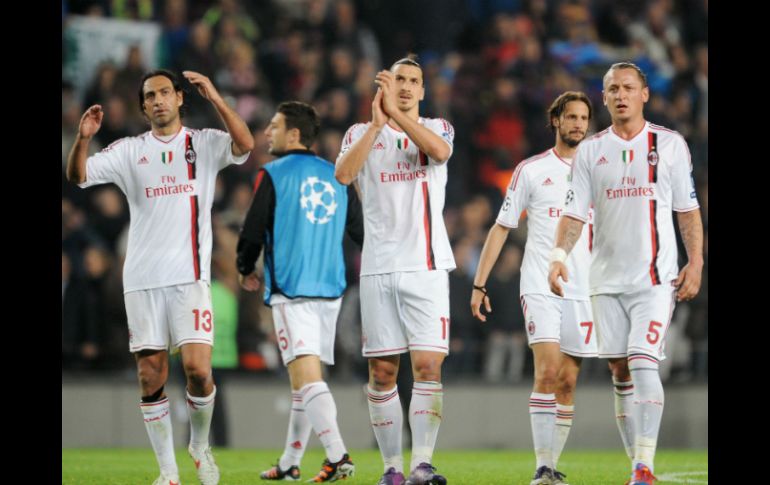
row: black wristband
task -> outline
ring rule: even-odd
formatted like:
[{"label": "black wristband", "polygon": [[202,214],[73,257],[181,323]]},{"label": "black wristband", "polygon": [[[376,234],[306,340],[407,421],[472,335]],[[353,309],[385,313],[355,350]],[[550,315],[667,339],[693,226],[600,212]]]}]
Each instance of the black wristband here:
[{"label": "black wristband", "polygon": [[483,296],[487,296],[487,290],[485,286],[478,286],[474,284],[473,287],[474,290],[478,290],[482,292],[485,295]]}]

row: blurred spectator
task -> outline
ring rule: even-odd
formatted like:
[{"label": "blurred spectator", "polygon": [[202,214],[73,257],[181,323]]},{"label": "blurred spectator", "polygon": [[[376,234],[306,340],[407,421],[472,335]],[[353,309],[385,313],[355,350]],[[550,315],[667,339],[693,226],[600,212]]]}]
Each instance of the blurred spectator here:
[{"label": "blurred spectator", "polygon": [[522,382],[525,360],[528,354],[527,339],[525,333],[525,320],[519,302],[519,288],[520,270],[523,252],[519,245],[507,243],[502,249],[499,260],[495,266],[486,285],[490,299],[493,303],[492,312],[487,315],[486,330],[487,334],[484,356],[484,378],[490,382],[500,382],[504,380],[513,383]]},{"label": "blurred spectator", "polygon": [[187,19],[187,0],[165,0],[165,4],[163,10],[163,32],[160,40],[161,58],[161,65],[168,66],[174,65],[175,56],[177,56],[187,44],[190,28]]},{"label": "blurred spectator", "polygon": [[90,306],[85,282],[73,274],[71,260],[63,250],[62,253],[62,369],[77,369],[86,367],[98,355],[98,322]]},{"label": "blurred spectator", "polygon": [[[159,22],[163,29],[155,60],[144,58],[138,45],[129,48],[124,66],[103,62],[86,86],[62,85],[62,161],[66,157],[84,108],[99,103],[106,109],[101,134],[106,143],[146,131],[146,122],[136,104],[139,75],[156,62],[177,69],[198,71],[212,78],[229,104],[248,120],[256,145],[246,164],[223,171],[217,180],[214,221],[235,229],[252,191],[256,170],[272,159],[264,147],[264,129],[278,102],[294,98],[316,105],[323,119],[315,150],[330,160],[336,159],[344,131],[352,123],[370,121],[375,73],[410,51],[420,52],[426,90],[424,116],[445,118],[456,127],[453,154],[448,164],[445,219],[459,267],[450,274],[454,287],[467,283],[459,259],[472,273],[492,215],[497,211],[515,165],[553,140],[543,115],[550,99],[567,90],[584,90],[598,108],[602,106],[602,77],[612,61],[629,60],[637,63],[648,75],[652,95],[646,110],[650,120],[681,132],[688,141],[706,229],[708,221],[708,0],[645,0],[638,2],[563,0],[427,1],[408,9],[403,1],[385,9],[377,3],[346,0],[286,0],[255,2],[239,0],[80,0],[63,5],[63,17],[77,14]],[[120,270],[121,243],[125,247],[125,200],[96,191],[81,191],[67,181],[62,170],[62,251],[70,261],[72,278],[85,277],[83,255],[90,246],[104,245],[110,253],[110,275]],[[257,296],[239,293],[237,338],[241,368],[262,371],[281,368],[274,342],[271,316]],[[702,289],[681,326],[693,359],[687,361],[693,375],[707,375],[707,266]],[[493,327],[463,326],[468,301],[463,295],[452,309],[453,353],[446,363],[466,361],[472,375],[482,375],[480,331]],[[183,80],[188,111],[183,124],[195,128],[220,125],[214,109]],[[596,109],[591,131],[603,130],[610,122],[606,109]],[[344,320],[341,312],[340,328],[355,328],[358,320]],[[511,234],[511,241],[523,242],[526,229]],[[354,366],[363,361],[359,355],[344,354]],[[347,301],[356,306],[353,278]],[[445,11],[425,21],[439,4]],[[346,256],[351,263],[358,257],[354,251]],[[352,347],[340,346],[339,352],[351,352]],[[115,344],[125,337],[115,333]],[[92,152],[102,148],[92,143]]]},{"label": "blurred spectator", "polygon": [[129,216],[125,201],[125,197],[116,186],[110,185],[95,190],[93,194],[93,200],[94,210],[90,222],[90,226],[103,242],[104,241],[110,251],[114,252],[116,248],[116,242],[119,236],[128,224],[129,220]]},{"label": "blurred spectator", "polygon": [[143,127],[139,126],[129,126],[129,109],[125,99],[115,94],[109,96],[103,106],[104,116],[101,128],[95,137],[99,141],[102,146],[107,146],[115,141],[128,136],[132,136]]}]

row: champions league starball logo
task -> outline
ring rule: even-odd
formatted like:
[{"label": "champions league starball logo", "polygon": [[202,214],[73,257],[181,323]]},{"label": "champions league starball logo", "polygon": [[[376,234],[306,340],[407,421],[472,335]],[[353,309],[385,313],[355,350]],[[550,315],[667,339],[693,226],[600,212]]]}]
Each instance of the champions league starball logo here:
[{"label": "champions league starball logo", "polygon": [[569,189],[566,195],[565,204],[566,205],[568,205],[573,201],[574,197],[574,193],[572,189]]},{"label": "champions league starball logo", "polygon": [[336,193],[334,187],[328,182],[313,176],[308,178],[302,183],[300,191],[300,204],[302,209],[306,210],[305,214],[307,219],[314,224],[324,224],[329,222],[336,212],[338,206],[335,197]]}]

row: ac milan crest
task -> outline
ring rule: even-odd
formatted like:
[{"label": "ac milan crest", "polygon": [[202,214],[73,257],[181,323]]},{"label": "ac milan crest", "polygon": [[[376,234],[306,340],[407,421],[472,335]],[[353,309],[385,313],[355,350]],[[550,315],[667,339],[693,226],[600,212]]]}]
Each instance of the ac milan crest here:
[{"label": "ac milan crest", "polygon": [[650,151],[648,155],[648,163],[653,166],[657,165],[659,161],[659,156],[657,152],[655,151]]}]

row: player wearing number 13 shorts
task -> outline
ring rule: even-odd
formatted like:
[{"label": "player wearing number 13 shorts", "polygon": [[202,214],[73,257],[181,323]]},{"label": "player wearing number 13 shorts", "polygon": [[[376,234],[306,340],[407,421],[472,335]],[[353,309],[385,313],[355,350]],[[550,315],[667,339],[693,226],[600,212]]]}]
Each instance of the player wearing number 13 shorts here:
[{"label": "player wearing number 13 shorts", "polygon": [[183,126],[181,120],[185,100],[180,82],[174,73],[160,69],[143,75],[138,92],[140,107],[152,129],[140,136],[121,139],[87,159],[88,143],[102,125],[103,113],[99,105],[92,106],[83,115],[76,140],[68,158],[67,178],[83,188],[104,183],[115,183],[127,197],[130,213],[128,247],[123,275],[130,350],[135,355],[142,394],[140,408],[160,469],[156,484],[179,483],[179,474],[175,458],[169,401],[164,392],[168,371],[168,350],[180,350],[187,381],[187,405],[191,423],[191,432],[188,450],[194,460],[200,482],[207,485],[219,483],[219,472],[208,444],[208,438],[216,391],[211,371],[211,349],[214,337],[214,324],[209,286],[212,243],[211,213],[217,173],[227,165],[244,163],[253,145],[253,136],[244,121],[229,107],[208,78],[195,72],[185,71],[184,76],[217,110],[228,131],[191,129]]}]

